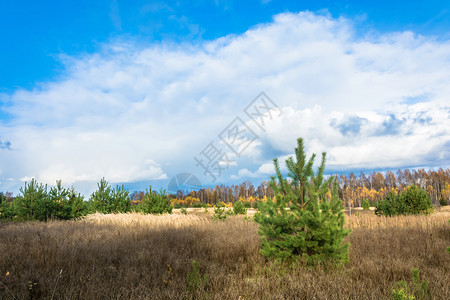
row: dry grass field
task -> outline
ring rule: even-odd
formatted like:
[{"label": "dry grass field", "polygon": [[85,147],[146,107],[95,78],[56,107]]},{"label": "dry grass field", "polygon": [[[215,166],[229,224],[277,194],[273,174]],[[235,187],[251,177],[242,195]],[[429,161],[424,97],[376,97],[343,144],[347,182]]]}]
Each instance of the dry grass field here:
[{"label": "dry grass field", "polygon": [[[349,264],[337,270],[318,268],[313,269],[300,266],[290,267],[277,265],[266,261],[258,252],[260,240],[257,234],[257,224],[242,217],[228,217],[226,221],[212,221],[208,214],[199,210],[194,213],[157,216],[134,214],[103,215],[97,214],[88,216],[85,220],[41,223],[37,222],[0,224],[0,299],[224,299],[389,299],[396,282],[402,280],[411,282],[411,268],[419,268],[421,278],[429,281],[429,288],[433,299],[450,299],[450,255],[445,251],[450,244],[450,210],[440,210],[429,216],[415,216],[388,218],[374,216],[372,212],[365,212],[347,217],[347,225],[354,230],[347,239],[351,243]],[[205,281],[199,280],[196,285],[186,281],[194,259],[198,262],[200,275],[206,274]]]}]

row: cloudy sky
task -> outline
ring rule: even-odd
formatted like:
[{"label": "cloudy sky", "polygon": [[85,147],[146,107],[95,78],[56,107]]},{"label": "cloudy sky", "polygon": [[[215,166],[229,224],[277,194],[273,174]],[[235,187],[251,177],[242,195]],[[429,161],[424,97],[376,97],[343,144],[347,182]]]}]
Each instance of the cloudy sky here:
[{"label": "cloudy sky", "polygon": [[78,1],[76,5],[57,1],[3,1],[0,6],[0,190],[17,193],[23,182],[35,178],[40,182],[52,185],[60,178],[65,186],[72,185],[85,194],[91,193],[103,176],[112,184],[122,183],[131,190],[142,190],[150,185],[166,188],[171,178],[182,172],[193,173],[204,185],[229,184],[250,180],[257,184],[273,175],[272,158],[286,159],[292,153],[298,137],[304,137],[308,153],[328,152],[328,173],[338,173],[407,168],[450,167],[450,6],[447,1],[369,1],[283,1],[190,1],[188,5],[175,1]]}]

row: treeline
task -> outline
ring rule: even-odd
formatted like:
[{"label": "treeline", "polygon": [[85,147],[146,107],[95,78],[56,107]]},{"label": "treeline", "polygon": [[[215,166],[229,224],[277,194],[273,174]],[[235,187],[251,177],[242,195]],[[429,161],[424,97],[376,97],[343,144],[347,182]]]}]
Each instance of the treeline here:
[{"label": "treeline", "polygon": [[[109,213],[128,212],[133,211],[145,213],[160,213],[171,212],[172,208],[212,206],[218,204],[231,206],[240,200],[247,207],[257,207],[257,204],[273,197],[274,193],[268,182],[264,180],[257,188],[249,181],[230,186],[218,185],[213,188],[206,188],[195,191],[186,192],[180,191],[174,195],[169,195],[163,190],[156,192],[151,189],[131,193],[122,186],[111,187],[103,178],[98,184],[97,190],[87,199],[72,188],[64,188],[58,180],[56,186],[49,189],[47,185],[39,184],[34,179],[22,188],[17,196],[13,197],[11,193],[0,193],[0,220],[39,220],[60,219],[64,220],[77,218],[93,212]],[[424,190],[431,199],[433,205],[447,205],[450,197],[450,169],[440,169],[436,171],[414,170],[398,170],[396,174],[390,171],[384,173],[376,172],[366,175],[362,171],[358,177],[353,173],[337,176],[339,196],[347,207],[361,207],[364,201],[372,206],[386,199],[390,193],[401,194],[410,186],[417,186]]]},{"label": "treeline", "polygon": [[425,171],[424,169],[412,170],[399,170],[395,173],[391,171],[387,171],[384,176],[381,172],[374,172],[368,175],[361,172],[359,177],[352,173],[348,176],[340,175],[338,179],[339,183],[340,195],[347,206],[361,206],[364,199],[368,199],[372,206],[379,201],[383,200],[391,191],[398,194],[406,190],[407,187],[415,185],[426,191],[431,200],[433,205],[437,205],[448,202],[450,195],[450,169],[440,169],[436,171]]},{"label": "treeline", "polygon": [[[257,188],[249,181],[244,181],[243,183],[229,186],[221,185],[217,185],[213,188],[206,188],[190,191],[184,191],[180,190],[175,194],[170,195],[173,203],[178,204],[176,203],[189,206],[195,203],[214,205],[221,202],[228,203],[234,203],[240,200],[247,202],[254,202],[261,199],[268,198],[272,198],[274,194],[267,181],[263,181]],[[131,194],[131,200],[134,202],[138,202],[142,200],[145,193],[142,191],[136,191]]]},{"label": "treeline", "polygon": [[5,221],[30,221],[37,220],[41,221],[56,220],[66,220],[79,218],[88,214],[97,212],[104,213],[126,213],[131,211],[156,214],[171,213],[172,207],[170,201],[171,199],[163,189],[158,193],[149,188],[144,194],[142,201],[137,205],[133,205],[130,198],[129,191],[122,186],[111,187],[104,178],[98,184],[97,190],[91,194],[90,198],[86,202],[83,195],[75,191],[73,187],[69,189],[62,186],[61,181],[57,181],[56,186],[49,189],[47,185],[40,184],[34,179],[29,183],[25,183],[24,187],[20,189],[19,195],[14,197],[9,193],[4,194],[0,192],[0,220]]},{"label": "treeline", "polygon": [[[384,176],[382,172],[374,172],[367,175],[362,171],[358,177],[353,173],[347,175],[336,175],[339,185],[339,194],[341,199],[343,199],[346,206],[354,206],[361,207],[363,200],[367,199],[371,205],[373,205],[387,196],[390,191],[400,193],[409,186],[415,185],[425,190],[430,197],[434,205],[438,205],[442,201],[448,201],[450,196],[450,169],[440,169],[436,171],[426,171],[422,169],[412,171],[407,169],[403,170],[398,170],[396,174],[391,171],[387,171]],[[200,202],[200,203],[213,205],[218,202],[233,203],[238,201],[249,202],[253,203],[264,198],[272,198],[274,194],[272,189],[267,181],[263,181],[257,188],[250,181],[246,181],[240,184],[228,186],[222,185],[217,185],[213,188],[206,188],[195,191],[186,192],[180,191],[172,197],[177,199],[178,203],[186,204]],[[131,196],[132,201],[140,201],[145,192],[134,192]]]}]

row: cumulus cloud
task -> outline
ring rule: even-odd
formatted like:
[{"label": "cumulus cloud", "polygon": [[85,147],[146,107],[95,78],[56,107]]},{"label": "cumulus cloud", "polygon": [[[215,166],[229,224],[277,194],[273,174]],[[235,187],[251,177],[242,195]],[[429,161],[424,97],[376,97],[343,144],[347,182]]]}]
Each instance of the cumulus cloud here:
[{"label": "cumulus cloud", "polygon": [[[357,36],[351,20],[306,12],[277,14],[272,22],[258,25],[239,35],[229,35],[215,40],[188,44],[157,43],[146,46],[122,39],[111,41],[97,53],[76,57],[62,56],[67,71],[58,80],[41,84],[32,90],[18,90],[9,95],[2,95],[3,109],[12,117],[0,123],[2,138],[14,144],[14,151],[2,151],[0,159],[0,189],[16,189],[21,179],[34,175],[41,182],[52,183],[58,178],[67,183],[94,182],[105,176],[110,182],[163,181],[181,172],[197,173],[204,183],[210,179],[195,164],[194,158],[212,141],[221,144],[219,134],[237,117],[241,117],[259,136],[236,160],[222,176],[223,181],[250,176],[266,176],[272,167],[271,158],[285,156],[292,152],[298,137],[305,137],[309,152],[329,152],[329,167],[337,169],[431,166],[448,164],[450,71],[450,43],[406,32]],[[255,127],[243,111],[260,91],[265,91],[284,112],[270,121],[264,130]]]},{"label": "cumulus cloud", "polygon": [[[319,154],[324,151],[328,153],[328,168],[337,171],[360,169],[395,168],[410,167],[447,167],[449,159],[448,145],[450,141],[450,120],[449,116],[450,106],[444,103],[420,103],[410,106],[405,105],[397,106],[395,112],[371,112],[363,111],[350,116],[346,113],[334,111],[327,113],[320,107],[316,106],[312,109],[296,110],[289,107],[284,108],[283,117],[271,121],[266,138],[268,144],[284,153],[293,153],[297,137],[302,137],[306,140],[307,152]],[[269,157],[265,157],[266,161],[261,164],[259,168],[255,168],[255,174],[273,174],[273,166]],[[284,162],[286,155],[279,155],[280,161]]]},{"label": "cumulus cloud", "polygon": [[237,179],[253,177],[258,177],[258,174],[256,174],[252,172],[247,169],[244,168],[244,169],[239,170],[237,175],[231,175],[230,178],[233,179]]}]

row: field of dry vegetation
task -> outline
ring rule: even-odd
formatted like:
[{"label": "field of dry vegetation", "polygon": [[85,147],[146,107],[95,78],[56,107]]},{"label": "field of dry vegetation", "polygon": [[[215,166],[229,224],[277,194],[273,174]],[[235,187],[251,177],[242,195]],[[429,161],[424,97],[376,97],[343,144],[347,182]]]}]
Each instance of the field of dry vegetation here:
[{"label": "field of dry vegetation", "polygon": [[[350,243],[350,263],[342,268],[333,270],[323,268],[287,267],[268,262],[258,253],[260,240],[255,222],[238,216],[228,217],[226,221],[212,221],[209,215],[204,212],[158,216],[134,214],[102,215],[96,214],[79,221],[59,221],[44,223],[36,222],[0,224],[0,299],[52,298],[57,299],[390,299],[392,290],[401,279],[411,283],[411,268],[419,268],[421,279],[428,280],[432,299],[449,299],[450,254],[445,251],[450,244],[450,210],[440,210],[429,216],[412,216],[387,218],[374,216],[372,212],[362,212],[357,216],[347,217],[347,225],[354,230],[347,239]],[[194,259],[199,263],[199,274],[192,272]]]}]

